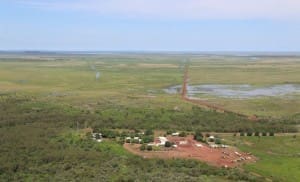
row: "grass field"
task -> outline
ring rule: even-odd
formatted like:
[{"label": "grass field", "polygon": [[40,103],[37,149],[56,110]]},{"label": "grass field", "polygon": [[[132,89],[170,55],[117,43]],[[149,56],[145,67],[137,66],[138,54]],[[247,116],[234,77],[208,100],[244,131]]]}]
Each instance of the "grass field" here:
[{"label": "grass field", "polygon": [[281,181],[289,181],[291,182],[300,180],[299,168],[300,170],[300,152],[300,136],[294,135],[289,136],[262,137],[251,136],[253,137],[225,137],[230,144],[238,146],[241,149],[252,153],[259,158],[258,162],[253,164],[246,164],[245,169],[264,176],[270,179]]},{"label": "grass field", "polygon": [[[252,61],[246,58],[223,58],[201,61],[194,60],[191,64],[190,75],[190,82],[193,84],[248,84],[262,86],[266,85],[291,83],[295,84],[299,84],[300,76],[299,72],[300,66],[300,62],[299,58],[287,58],[283,57],[279,58],[273,58],[265,57],[258,60]],[[269,116],[276,117],[287,116],[299,112],[298,108],[300,107],[300,95],[298,94],[288,98],[287,97],[279,98],[267,97],[243,100],[233,99],[212,98],[208,97],[213,102],[228,108],[232,110],[241,112],[247,114],[256,114],[262,116]]]},{"label": "grass field", "polygon": [[[125,54],[105,55],[4,55],[0,60],[0,160],[0,179],[15,181],[25,178],[29,181],[43,179],[73,179],[74,175],[80,179],[93,179],[103,177],[106,181],[130,180],[135,179],[131,175],[142,181],[149,181],[168,176],[167,181],[175,181],[174,175],[179,174],[178,179],[193,181],[235,181],[239,180],[250,181],[258,181],[262,179],[248,172],[255,172],[265,177],[282,181],[298,181],[299,159],[299,137],[267,137],[259,139],[254,137],[236,138],[226,136],[227,140],[234,143],[243,150],[252,152],[261,159],[255,164],[245,166],[246,171],[217,169],[195,161],[175,160],[144,160],[125,152],[119,144],[109,142],[102,146],[96,146],[88,140],[78,138],[75,132],[76,128],[95,127],[102,129],[141,129],[193,131],[230,132],[248,131],[255,132],[295,132],[300,125],[300,94],[287,97],[267,97],[251,99],[227,99],[211,96],[204,98],[228,109],[248,114],[256,114],[267,119],[260,122],[253,122],[231,113],[221,113],[200,108],[190,103],[182,101],[180,95],[169,95],[162,90],[170,86],[182,84],[185,62],[190,65],[190,84],[242,84],[265,85],[291,83],[300,85],[300,58],[295,56],[285,57],[263,57],[253,60],[248,57],[157,54]],[[96,79],[96,72],[100,72],[100,78]],[[119,175],[111,178],[116,171]],[[146,174],[142,176],[136,176],[140,173]]]},{"label": "grass field", "polygon": [[[52,59],[47,58],[33,59],[14,59],[0,62],[0,88],[2,93],[18,91],[48,95],[63,95],[63,100],[74,100],[73,97],[78,99],[82,98],[83,103],[86,99],[96,99],[109,96],[124,98],[130,96],[136,97],[140,100],[153,100],[159,102],[170,97],[161,90],[169,86],[181,84],[182,83],[184,56],[140,55],[125,56],[109,57],[102,56],[94,57],[67,57]],[[281,84],[288,83],[299,84],[300,76],[299,72],[300,66],[300,58],[296,57],[263,57],[257,60],[249,60],[249,58],[237,57],[201,57],[194,56],[189,58],[190,70],[190,84],[243,84],[264,85]],[[292,115],[297,113],[300,106],[300,94],[287,98],[277,98],[269,97],[241,100],[218,98],[220,97],[208,97],[210,102],[216,103],[229,109],[247,114],[256,114],[262,116],[266,116],[279,117]],[[96,70],[102,74],[100,80],[95,79]],[[147,98],[148,95],[157,96],[156,98]]]}]

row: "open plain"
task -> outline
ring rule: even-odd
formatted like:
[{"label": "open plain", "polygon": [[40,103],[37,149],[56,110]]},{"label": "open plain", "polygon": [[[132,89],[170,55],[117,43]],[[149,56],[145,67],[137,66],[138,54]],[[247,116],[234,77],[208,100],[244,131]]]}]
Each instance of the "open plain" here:
[{"label": "open plain", "polygon": [[[270,179],[276,181],[299,181],[299,136],[298,132],[300,124],[300,93],[297,89],[290,93],[277,95],[262,95],[250,97],[223,97],[206,90],[193,96],[206,102],[245,115],[256,115],[260,120],[254,121],[234,113],[223,113],[182,100],[180,92],[169,94],[164,90],[177,85],[182,85],[185,66],[189,64],[189,85],[226,85],[235,90],[240,88],[232,86],[246,84],[256,88],[268,88],[279,85],[293,85],[299,89],[300,81],[300,57],[294,55],[286,56],[271,56],[255,55],[247,56],[196,54],[162,54],[122,53],[82,55],[72,54],[0,54],[0,180],[23,180],[32,181],[53,178],[54,180],[71,179],[75,176],[79,179],[101,179],[105,181],[133,180],[138,178],[142,181],[159,179],[163,176],[169,177],[165,180],[214,181],[234,181],[238,180],[255,181]],[[236,148],[245,153],[252,152],[257,158],[257,162],[241,164],[234,168],[226,169],[217,167],[209,161],[209,153],[196,150],[194,155],[202,156],[203,160],[197,160],[187,157],[173,159],[149,158],[145,159],[128,152],[117,139],[109,139],[97,144],[89,138],[80,134],[80,130],[88,127],[102,131],[107,130],[124,130],[183,131],[191,133],[197,130],[204,132],[214,132],[224,138],[224,143]],[[240,133],[254,133],[250,136],[239,136]],[[275,133],[275,136],[262,136],[263,133]],[[259,137],[253,134],[259,132]],[[183,148],[181,154],[185,155]]]}]

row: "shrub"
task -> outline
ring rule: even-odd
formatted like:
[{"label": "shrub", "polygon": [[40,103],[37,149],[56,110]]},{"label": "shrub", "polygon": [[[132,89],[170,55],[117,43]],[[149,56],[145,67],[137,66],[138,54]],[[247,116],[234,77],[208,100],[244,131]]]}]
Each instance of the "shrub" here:
[{"label": "shrub", "polygon": [[200,130],[196,130],[195,133],[195,135],[198,135],[203,137],[203,135],[201,131]]},{"label": "shrub", "polygon": [[126,139],[126,143],[131,143],[131,139]]},{"label": "shrub", "polygon": [[86,135],[87,138],[92,138],[92,133],[91,132],[87,132]]},{"label": "shrub", "polygon": [[140,146],[140,150],[142,151],[146,150],[146,145],[144,144]]},{"label": "shrub", "polygon": [[167,130],[166,134],[169,135],[170,135],[175,131],[171,130]]},{"label": "shrub", "polygon": [[128,135],[128,133],[124,131],[120,134],[120,137],[124,137]]},{"label": "shrub", "polygon": [[203,141],[203,137],[204,137],[200,130],[196,130],[195,134],[194,135],[194,139],[198,141]]},{"label": "shrub", "polygon": [[138,129],[134,129],[134,133],[138,134],[138,133],[142,132]]},{"label": "shrub", "polygon": [[110,130],[103,130],[102,133],[102,137],[105,138],[117,138],[115,137],[119,136],[121,135],[117,132]]},{"label": "shrub", "polygon": [[184,132],[180,132],[179,135],[181,137],[186,137],[187,134]]},{"label": "shrub", "polygon": [[221,144],[221,141],[218,137],[215,141],[215,144]]},{"label": "shrub", "polygon": [[270,136],[274,136],[276,134],[274,132],[270,132],[269,135]]},{"label": "shrub", "polygon": [[152,149],[152,146],[148,145],[146,149],[149,151],[152,151],[153,147]]},{"label": "shrub", "polygon": [[152,136],[144,136],[143,135],[142,140],[144,143],[149,143],[154,141],[154,137]]},{"label": "shrub", "polygon": [[135,139],[134,138],[133,143],[138,144],[139,142],[140,141]]},{"label": "shrub", "polygon": [[242,132],[241,131],[240,136],[245,136],[244,132]]},{"label": "shrub", "polygon": [[253,133],[251,132],[247,132],[247,136],[252,136]]},{"label": "shrub", "polygon": [[294,135],[291,137],[295,138],[298,136],[296,135]]},{"label": "shrub", "polygon": [[100,129],[98,128],[94,128],[93,131],[95,133],[99,133],[100,131]]},{"label": "shrub", "polygon": [[260,132],[255,132],[254,136],[255,135],[256,136],[260,136]]},{"label": "shrub", "polygon": [[267,136],[267,134],[268,133],[264,132],[263,131],[262,136]]},{"label": "shrub", "polygon": [[100,139],[102,137],[97,133],[95,137],[96,139]]},{"label": "shrub", "polygon": [[125,144],[124,143],[124,140],[118,140],[117,143],[121,145]]},{"label": "shrub", "polygon": [[198,141],[203,141],[203,137],[198,135],[199,136],[195,136],[194,139]]},{"label": "shrub", "polygon": [[172,143],[168,141],[165,143],[165,147],[171,147],[172,145]]},{"label": "shrub", "polygon": [[152,130],[148,129],[145,131],[145,135],[153,135],[154,134]]}]

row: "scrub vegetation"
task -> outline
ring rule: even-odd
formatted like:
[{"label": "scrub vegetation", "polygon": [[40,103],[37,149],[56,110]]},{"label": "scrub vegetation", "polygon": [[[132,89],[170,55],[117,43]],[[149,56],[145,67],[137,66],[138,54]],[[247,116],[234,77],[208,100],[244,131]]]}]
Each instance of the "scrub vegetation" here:
[{"label": "scrub vegetation", "polygon": [[299,158],[300,142],[300,136],[295,134],[291,135],[282,135],[271,137],[273,136],[263,136],[239,137],[226,137],[225,135],[226,140],[229,144],[238,146],[242,150],[250,152],[259,158],[258,162],[250,164],[247,164],[244,168],[247,170],[263,175],[268,178],[272,179],[276,179],[279,181],[297,181],[300,179],[299,172],[300,162]]},{"label": "scrub vegetation", "polygon": [[[268,166],[273,158],[279,163],[288,160],[285,166],[297,167],[297,162],[290,157],[298,154],[289,149],[285,154],[278,157],[262,152],[264,146],[279,147],[286,139],[276,137],[278,133],[297,132],[300,124],[299,111],[300,106],[299,95],[291,95],[287,97],[238,100],[213,97],[205,98],[209,101],[239,112],[259,115],[262,119],[258,121],[250,121],[246,118],[230,113],[221,113],[202,108],[182,100],[180,95],[172,95],[165,93],[163,89],[182,83],[184,68],[184,64],[190,64],[190,82],[194,84],[210,83],[221,84],[242,84],[267,85],[288,83],[299,84],[300,57],[262,57],[258,60],[251,61],[244,57],[224,57],[173,55],[125,54],[119,55],[91,55],[87,56],[63,55],[24,55],[2,56],[0,62],[0,181],[70,181],[74,180],[131,181],[213,181],[264,181],[266,177],[276,180],[290,180],[299,179],[292,170],[286,170],[284,175],[271,175]],[[111,130],[167,130],[192,132],[197,131],[202,132],[241,133],[275,133],[274,137],[267,136],[258,143],[254,135],[250,138],[245,136],[238,139],[256,143],[252,146],[245,146],[240,143],[235,144],[246,151],[251,151],[261,159],[258,163],[244,166],[243,169],[227,169],[212,167],[198,161],[178,159],[174,160],[150,159],[143,159],[127,152],[120,143],[108,139],[98,144],[81,131],[88,127],[95,128],[100,131]],[[295,139],[293,145],[299,145],[299,140]],[[99,71],[100,77],[95,77]],[[238,140],[233,137],[230,141]],[[182,61],[188,58],[189,62]]]}]

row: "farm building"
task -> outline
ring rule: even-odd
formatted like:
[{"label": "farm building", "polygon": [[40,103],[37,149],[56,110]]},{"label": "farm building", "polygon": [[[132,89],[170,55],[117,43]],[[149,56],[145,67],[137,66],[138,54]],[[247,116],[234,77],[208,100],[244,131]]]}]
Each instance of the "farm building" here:
[{"label": "farm building", "polygon": [[179,136],[179,133],[177,132],[173,133],[172,132],[172,136]]},{"label": "farm building", "polygon": [[187,145],[188,143],[189,142],[185,140],[183,141],[179,141],[179,145]]},{"label": "farm building", "polygon": [[92,139],[97,141],[98,142],[102,142],[102,133],[92,133]]},{"label": "farm building", "polygon": [[208,138],[214,140],[216,138],[213,136],[211,136]]},{"label": "farm building", "polygon": [[154,142],[155,143],[150,143],[147,145],[152,146],[164,146],[165,144],[168,140],[166,137],[157,137]]},{"label": "farm building", "polygon": [[165,143],[169,140],[165,137],[158,137],[159,141],[160,141],[159,145],[165,145]]}]

